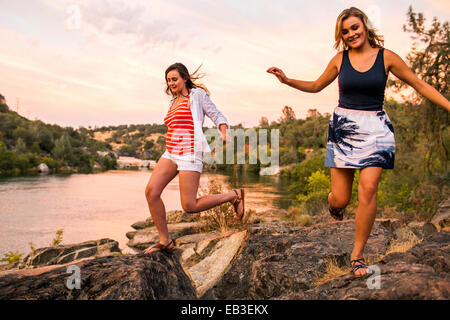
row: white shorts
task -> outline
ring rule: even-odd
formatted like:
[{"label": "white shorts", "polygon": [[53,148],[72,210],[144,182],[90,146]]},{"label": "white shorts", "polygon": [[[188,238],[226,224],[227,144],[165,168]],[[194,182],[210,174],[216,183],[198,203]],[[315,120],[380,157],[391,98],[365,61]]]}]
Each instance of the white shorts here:
[{"label": "white shorts", "polygon": [[178,169],[178,171],[196,171],[200,173],[202,173],[203,164],[203,160],[202,158],[197,156],[194,161],[192,155],[185,156],[171,155],[167,150],[162,154],[161,158],[165,158],[171,160],[177,165]]}]

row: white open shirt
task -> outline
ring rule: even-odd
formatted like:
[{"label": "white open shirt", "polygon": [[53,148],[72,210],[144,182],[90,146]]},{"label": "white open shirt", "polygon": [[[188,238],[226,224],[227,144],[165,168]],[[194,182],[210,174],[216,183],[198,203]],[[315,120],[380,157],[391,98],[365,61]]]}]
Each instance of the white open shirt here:
[{"label": "white open shirt", "polygon": [[[205,113],[210,118],[217,127],[220,134],[219,128],[220,124],[226,124],[228,133],[229,135],[229,125],[227,120],[224,115],[220,112],[210,98],[206,91],[200,88],[192,88],[190,94],[190,107],[194,124],[194,154],[185,155],[180,157],[181,160],[195,161],[195,159],[203,158],[203,153],[211,152],[211,151],[206,138],[203,132],[203,126]],[[174,99],[172,99],[169,105],[169,109],[173,102]]]}]

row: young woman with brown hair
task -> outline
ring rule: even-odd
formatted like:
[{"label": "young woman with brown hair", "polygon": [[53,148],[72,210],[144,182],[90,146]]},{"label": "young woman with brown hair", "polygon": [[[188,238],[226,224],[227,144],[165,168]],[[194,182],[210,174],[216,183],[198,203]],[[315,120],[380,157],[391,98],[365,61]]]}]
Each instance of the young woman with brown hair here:
[{"label": "young woman with brown hair", "polygon": [[166,140],[166,150],[159,160],[152,173],[146,188],[145,193],[151,215],[160,237],[160,242],[146,249],[143,253],[152,253],[160,251],[175,251],[175,245],[169,235],[166,219],[165,206],[160,196],[165,187],[178,174],[179,180],[181,203],[184,210],[189,213],[193,213],[203,211],[227,202],[232,203],[236,212],[236,219],[242,219],[245,211],[244,202],[244,189],[235,189],[228,193],[208,195],[197,198],[200,177],[203,165],[203,153],[211,151],[203,132],[202,127],[205,114],[213,121],[220,131],[222,140],[226,142],[229,126],[227,120],[210,99],[209,94],[205,87],[195,83],[197,70],[192,76],[182,63],[175,63],[167,68],[165,74],[166,86],[166,93],[172,96],[169,109],[164,121],[168,128]]}]

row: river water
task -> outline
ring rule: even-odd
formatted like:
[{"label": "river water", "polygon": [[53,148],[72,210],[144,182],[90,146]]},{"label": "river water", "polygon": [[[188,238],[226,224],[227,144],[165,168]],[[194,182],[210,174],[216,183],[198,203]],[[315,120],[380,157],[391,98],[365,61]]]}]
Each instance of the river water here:
[{"label": "river water", "polygon": [[[36,248],[49,246],[55,237],[57,229],[63,229],[63,244],[76,243],[104,238],[118,240],[120,249],[127,252],[125,233],[132,230],[131,226],[134,222],[147,219],[150,215],[144,192],[152,171],[145,169],[143,170],[112,170],[100,173],[60,175],[55,174],[24,177],[4,178],[0,180],[0,258],[10,251],[23,253],[22,259],[31,251],[29,242]],[[238,179],[219,174],[203,173],[200,182],[200,188],[206,188],[210,179],[220,181],[225,190],[238,186],[246,188],[246,207],[259,211],[274,208],[286,208],[290,202],[284,187],[276,176],[251,177],[247,176]],[[167,211],[181,208],[177,176],[165,189],[162,196]]]}]

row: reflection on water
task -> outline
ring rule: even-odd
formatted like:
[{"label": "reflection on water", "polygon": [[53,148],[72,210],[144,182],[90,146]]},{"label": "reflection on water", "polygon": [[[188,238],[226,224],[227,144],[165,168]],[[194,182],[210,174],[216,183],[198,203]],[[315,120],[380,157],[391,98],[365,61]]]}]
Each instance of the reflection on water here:
[{"label": "reflection on water", "polygon": [[278,176],[261,176],[245,171],[241,172],[237,171],[227,177],[227,182],[232,188],[241,187],[245,187],[248,191],[246,194],[248,207],[257,210],[255,211],[266,210],[272,208],[281,208],[286,209],[292,204],[292,199],[288,194],[288,185]]},{"label": "reflection on water", "polygon": [[[119,241],[119,248],[124,249],[128,240],[124,234],[132,229],[130,225],[137,221],[146,219],[150,214],[144,194],[151,172],[146,170],[112,170],[106,172],[93,174],[47,175],[0,179],[0,257],[9,251],[18,251],[26,254],[30,252],[30,241],[36,248],[49,246],[58,229],[64,229],[63,244],[74,243],[103,238],[109,238]],[[201,175],[200,186],[206,188],[210,179],[222,181],[225,189],[245,186],[246,190],[246,207],[259,211],[274,208],[286,208],[291,201],[285,196],[285,188],[277,177],[267,176],[260,177],[250,175],[238,178],[215,174],[205,173]],[[167,210],[181,209],[181,205],[178,184],[178,176],[165,188],[162,197]]]}]

